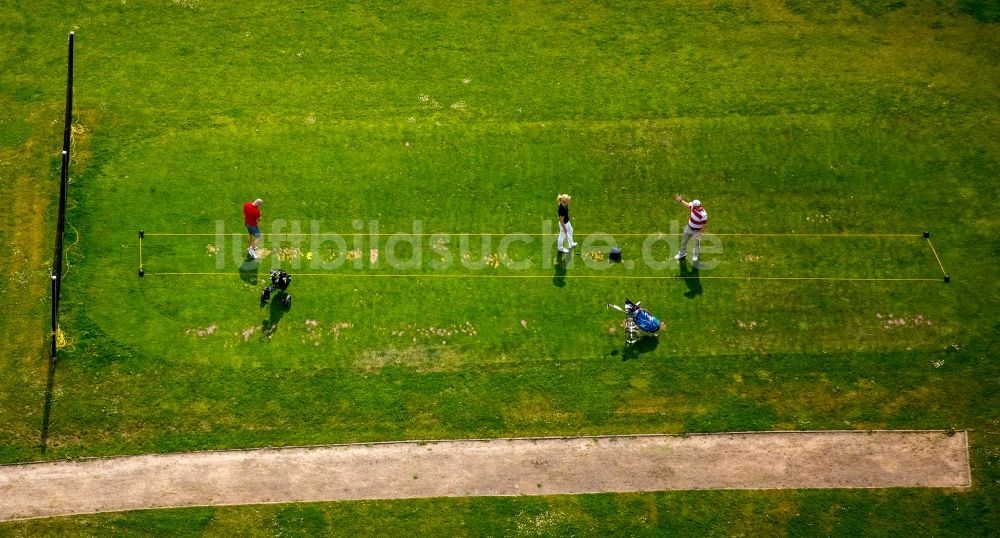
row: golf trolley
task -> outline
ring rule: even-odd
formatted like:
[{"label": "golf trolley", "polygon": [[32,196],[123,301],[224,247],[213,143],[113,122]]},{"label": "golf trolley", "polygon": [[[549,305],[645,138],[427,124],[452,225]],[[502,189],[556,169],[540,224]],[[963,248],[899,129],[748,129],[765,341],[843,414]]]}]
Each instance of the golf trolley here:
[{"label": "golf trolley", "polygon": [[262,308],[266,304],[273,294],[277,297],[280,296],[280,303],[287,309],[291,308],[292,297],[286,290],[291,281],[291,275],[279,269],[275,269],[270,272],[271,285],[263,289],[260,300]]},{"label": "golf trolley", "polygon": [[641,307],[641,302],[634,303],[628,299],[626,299],[623,307],[613,304],[608,304],[607,308],[613,308],[625,314],[624,325],[626,336],[626,344],[634,344],[643,336],[647,334],[657,337],[659,331],[663,326],[660,320]]}]

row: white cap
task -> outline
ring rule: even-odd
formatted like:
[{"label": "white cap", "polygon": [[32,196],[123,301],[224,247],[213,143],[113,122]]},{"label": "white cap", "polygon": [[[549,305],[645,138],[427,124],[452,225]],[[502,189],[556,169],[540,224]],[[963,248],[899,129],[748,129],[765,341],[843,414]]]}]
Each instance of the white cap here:
[{"label": "white cap", "polygon": [[699,207],[702,205],[700,201],[701,200],[694,199],[696,200],[692,200],[691,204],[695,207]]}]

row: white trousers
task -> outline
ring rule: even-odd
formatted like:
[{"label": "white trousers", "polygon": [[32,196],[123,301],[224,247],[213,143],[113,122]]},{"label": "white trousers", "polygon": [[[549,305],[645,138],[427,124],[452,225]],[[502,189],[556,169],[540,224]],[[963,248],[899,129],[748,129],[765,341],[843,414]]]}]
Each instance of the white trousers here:
[{"label": "white trousers", "polygon": [[[564,241],[568,238],[569,245],[571,246],[575,244],[573,238],[573,229],[570,221],[564,224],[560,224],[560,232],[557,241],[557,245],[559,249],[564,248]],[[562,228],[565,227],[565,230]]]},{"label": "white trousers", "polygon": [[694,238],[693,253],[693,257],[698,257],[699,253],[701,234],[702,234],[701,230],[694,230],[689,227],[691,226],[686,226],[683,234],[682,241],[679,253],[683,255],[686,254],[687,246],[690,239]]}]

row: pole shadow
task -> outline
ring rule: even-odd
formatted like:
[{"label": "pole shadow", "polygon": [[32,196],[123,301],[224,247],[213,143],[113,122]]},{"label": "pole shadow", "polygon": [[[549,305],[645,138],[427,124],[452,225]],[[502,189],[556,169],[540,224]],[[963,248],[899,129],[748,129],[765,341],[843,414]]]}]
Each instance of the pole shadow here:
[{"label": "pole shadow", "polygon": [[45,394],[40,441],[39,447],[42,454],[46,454],[52,404],[54,387],[54,383],[57,359],[54,357],[49,359],[49,364],[47,378],[47,384]]},{"label": "pole shadow", "polygon": [[684,281],[689,290],[683,294],[688,298],[692,299],[704,293],[699,276],[699,270],[696,264],[692,264],[689,268],[686,258],[682,258],[679,263],[679,275]]}]

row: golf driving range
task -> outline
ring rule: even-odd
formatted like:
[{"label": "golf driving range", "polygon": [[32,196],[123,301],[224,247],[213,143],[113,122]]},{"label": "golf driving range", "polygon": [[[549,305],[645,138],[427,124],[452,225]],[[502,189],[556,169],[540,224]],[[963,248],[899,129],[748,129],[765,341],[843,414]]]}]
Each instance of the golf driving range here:
[{"label": "golf driving range", "polygon": [[[9,2],[0,12],[0,275],[7,313],[0,324],[0,463],[7,465],[118,457],[151,458],[281,447],[445,446],[499,439],[665,436],[670,447],[722,441],[705,433],[921,431],[962,454],[950,481],[873,482],[872,487],[792,486],[721,475],[706,490],[665,475],[634,491],[539,482],[485,493],[413,495],[420,472],[399,486],[399,495],[260,499],[261,504],[149,509],[0,522],[0,535],[370,535],[374,536],[989,535],[1000,514],[1000,368],[997,364],[1000,134],[1000,10],[987,1],[693,2],[382,2],[371,4],[180,1]],[[76,43],[58,360],[49,368],[49,307],[69,31]],[[698,261],[674,259],[690,211],[674,195],[701,200],[709,216]],[[628,345],[621,304],[639,301],[664,327]],[[577,248],[559,253],[556,195],[568,193]],[[259,258],[251,260],[241,206],[262,198]],[[260,301],[274,268],[288,272],[287,290]],[[534,466],[571,472],[545,454]]]}]

